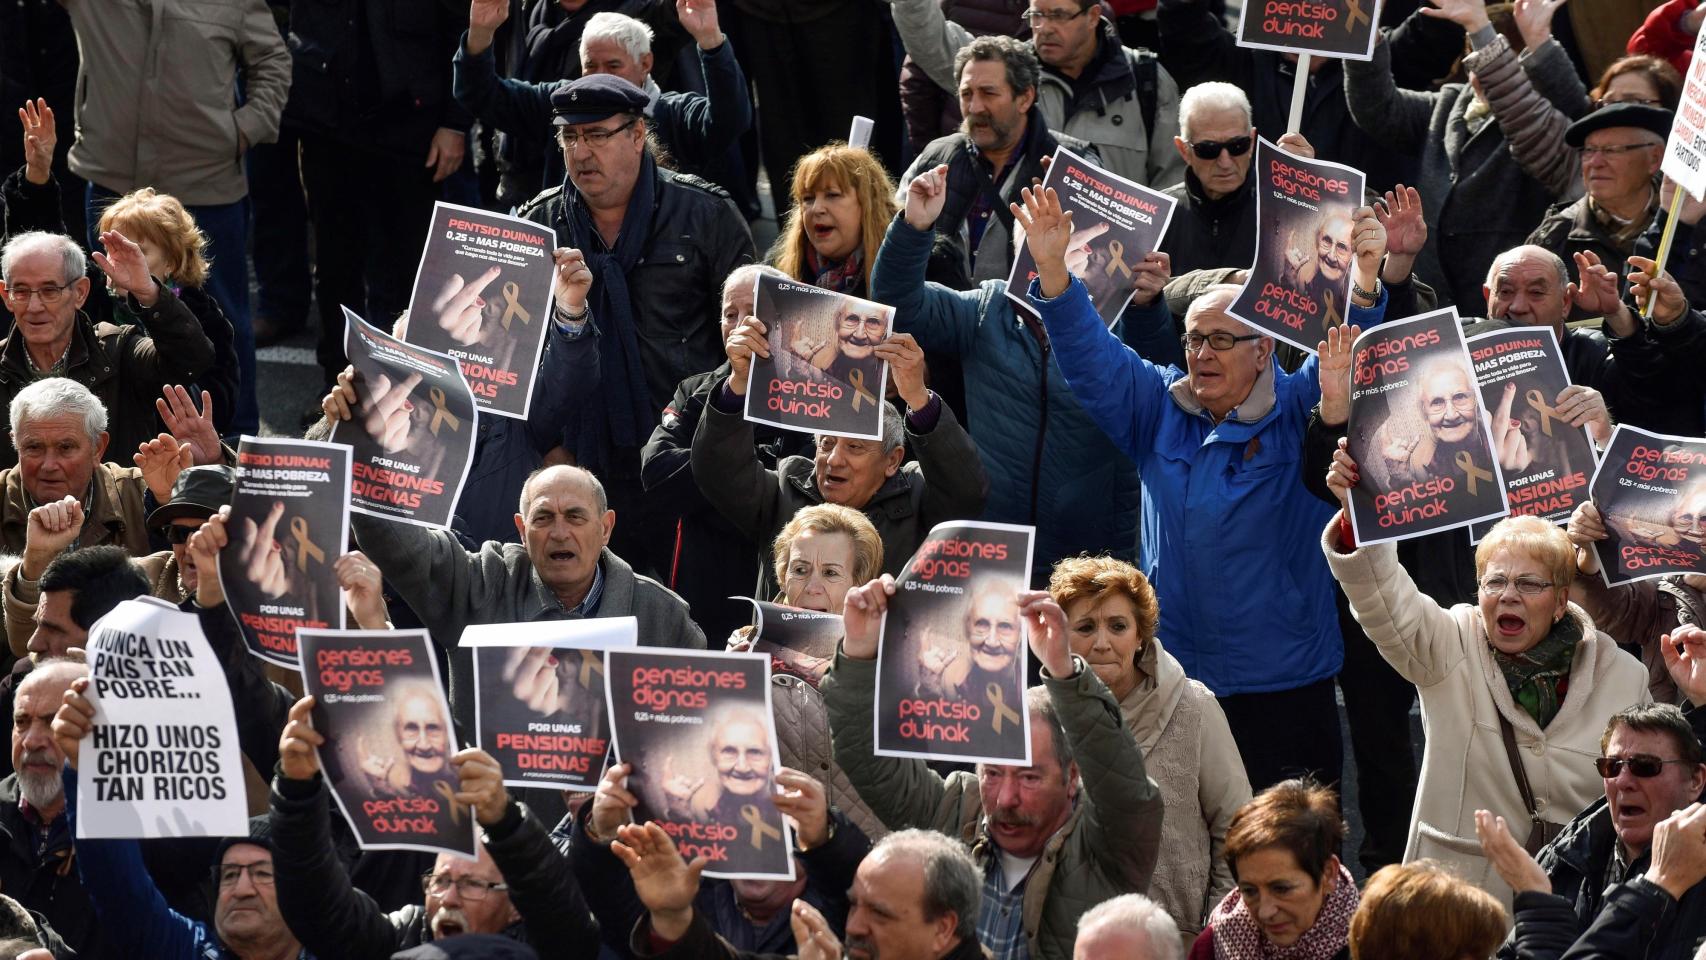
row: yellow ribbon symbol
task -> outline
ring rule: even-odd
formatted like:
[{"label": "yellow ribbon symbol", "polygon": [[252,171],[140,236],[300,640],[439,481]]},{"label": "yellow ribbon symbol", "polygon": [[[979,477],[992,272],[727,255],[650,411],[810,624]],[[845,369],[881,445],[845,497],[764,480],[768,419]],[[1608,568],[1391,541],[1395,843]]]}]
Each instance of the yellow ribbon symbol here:
[{"label": "yellow ribbon symbol", "polygon": [[855,368],[850,372],[848,381],[855,391],[852,405],[853,411],[859,411],[862,401],[870,403],[874,405],[877,401],[874,395],[866,389],[862,368]]},{"label": "yellow ribbon symbol", "polygon": [[455,792],[450,784],[442,780],[436,780],[434,784],[434,790],[445,802],[451,816],[453,825],[459,825],[465,812],[455,799]]},{"label": "yellow ribbon symbol", "polygon": [[579,650],[582,660],[579,670],[578,682],[583,689],[588,688],[593,673],[603,676],[605,672],[601,652],[590,650]]},{"label": "yellow ribbon symbol", "polygon": [[1476,467],[1469,451],[1459,450],[1455,457],[1455,463],[1466,474],[1470,495],[1477,495],[1477,480],[1494,481],[1494,475],[1489,471]]},{"label": "yellow ribbon symbol", "polygon": [[459,430],[460,422],[458,418],[446,408],[447,401],[444,393],[441,388],[435,386],[428,390],[434,406],[434,412],[429,426],[432,433],[436,436],[439,432],[441,422],[448,421],[450,427],[454,432]]},{"label": "yellow ribbon symbol", "polygon": [[1328,329],[1342,325],[1342,318],[1336,307],[1333,291],[1324,291],[1323,299],[1325,304],[1326,317],[1325,315],[1324,329]]},{"label": "yellow ribbon symbol", "polygon": [[1529,389],[1525,395],[1526,402],[1541,416],[1541,429],[1546,436],[1552,436],[1552,420],[1558,416],[1557,410],[1545,402],[1542,394],[1536,389]]},{"label": "yellow ribbon symbol", "polygon": [[1105,268],[1105,275],[1112,276],[1117,269],[1129,279],[1132,274],[1132,269],[1123,262],[1123,245],[1118,239],[1108,241],[1109,262]]},{"label": "yellow ribbon symbol", "polygon": [[746,804],[741,807],[741,817],[753,828],[749,833],[749,842],[756,850],[762,850],[764,837],[768,836],[780,842],[782,838],[781,830],[765,822],[756,806],[752,804]]},{"label": "yellow ribbon symbol", "polygon": [[1359,21],[1366,25],[1371,24],[1369,15],[1362,10],[1360,0],[1348,0],[1348,8],[1345,23],[1347,33],[1353,32],[1355,24]]},{"label": "yellow ribbon symbol", "polygon": [[1006,705],[1002,688],[996,683],[992,681],[986,686],[986,693],[989,701],[994,709],[994,715],[992,719],[992,726],[995,733],[1000,734],[1005,720],[1016,724],[1020,723],[1021,719],[1018,713]]},{"label": "yellow ribbon symbol", "polygon": [[296,562],[299,572],[306,572],[309,558],[321,564],[325,563],[325,553],[308,537],[308,525],[306,519],[300,516],[294,516],[290,522],[290,531],[297,545],[296,552]]},{"label": "yellow ribbon symbol", "polygon": [[506,306],[500,321],[506,330],[510,329],[512,317],[519,317],[524,326],[531,323],[531,315],[519,302],[520,290],[518,284],[513,281],[505,281],[502,290]]}]

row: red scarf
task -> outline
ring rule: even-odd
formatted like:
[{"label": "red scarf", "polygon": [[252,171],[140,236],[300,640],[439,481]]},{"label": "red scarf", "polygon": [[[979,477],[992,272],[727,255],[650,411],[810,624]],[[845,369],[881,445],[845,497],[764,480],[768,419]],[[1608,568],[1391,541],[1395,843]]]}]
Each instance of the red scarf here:
[{"label": "red scarf", "polygon": [[1325,900],[1312,926],[1292,945],[1285,947],[1274,946],[1263,933],[1260,924],[1244,903],[1238,889],[1234,888],[1212,912],[1208,924],[1213,930],[1213,941],[1216,960],[1330,960],[1346,947],[1350,921],[1361,898],[1354,879],[1341,862],[1337,884]]},{"label": "red scarf", "polygon": [[862,249],[857,247],[845,260],[837,261],[820,258],[813,247],[806,244],[806,267],[813,277],[813,285],[822,289],[859,296],[865,293],[865,280],[862,261]]}]

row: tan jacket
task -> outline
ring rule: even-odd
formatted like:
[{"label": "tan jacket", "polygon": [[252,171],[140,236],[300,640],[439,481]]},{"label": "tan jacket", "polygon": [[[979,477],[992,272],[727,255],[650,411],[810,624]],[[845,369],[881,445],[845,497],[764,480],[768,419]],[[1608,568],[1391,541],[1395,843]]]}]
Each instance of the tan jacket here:
[{"label": "tan jacket", "polygon": [[1159,788],[1165,809],[1158,859],[1148,895],[1167,910],[1189,942],[1202,929],[1207,914],[1236,884],[1223,855],[1225,833],[1234,812],[1253,794],[1238,749],[1218,701],[1204,685],[1187,677],[1181,665],[1156,639],[1147,644],[1138,661],[1145,678],[1119,702],[1126,724],[1144,755],[1146,767]]},{"label": "tan jacket", "polygon": [[1323,534],[1323,549],[1360,625],[1395,670],[1418,687],[1427,739],[1404,861],[1426,857],[1449,863],[1467,880],[1500,897],[1509,909],[1513,895],[1482,855],[1474,830],[1474,811],[1483,808],[1505,818],[1520,841],[1528,835],[1528,816],[1510,767],[1497,719],[1501,715],[1511,723],[1541,819],[1561,825],[1603,795],[1603,783],[1592,765],[1608,718],[1619,709],[1649,701],[1646,672],[1639,660],[1622,652],[1574,603],[1567,611],[1583,623],[1584,637],[1575,650],[1567,694],[1556,717],[1543,731],[1514,701],[1491,652],[1478,608],[1464,603],[1446,611],[1417,589],[1390,542],[1339,553],[1339,515],[1334,516]]},{"label": "tan jacket", "polygon": [[[71,171],[100,186],[122,194],[149,185],[190,205],[232,204],[248,195],[239,137],[250,145],[275,141],[291,81],[292,59],[265,0],[155,0],[145,3],[104,0],[61,0],[71,18],[81,55],[76,106],[76,139],[68,154]],[[237,107],[236,80],[240,67],[245,77],[245,103]]]}]

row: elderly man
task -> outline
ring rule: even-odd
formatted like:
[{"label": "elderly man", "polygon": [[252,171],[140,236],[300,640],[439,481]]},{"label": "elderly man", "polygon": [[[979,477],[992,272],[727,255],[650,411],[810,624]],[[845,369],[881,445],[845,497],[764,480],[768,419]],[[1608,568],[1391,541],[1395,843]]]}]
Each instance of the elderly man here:
[{"label": "elderly man", "polygon": [[956,289],[968,289],[990,279],[1006,279],[1015,255],[1012,218],[1005,204],[1015,201],[1021,188],[1046,175],[1044,163],[1062,145],[1094,159],[1094,149],[1079,139],[1051,133],[1037,104],[1040,67],[1033,47],[1007,36],[987,36],[973,39],[955,54],[953,68],[963,122],[959,131],[937,139],[925,146],[901,178],[898,203],[905,205],[908,185],[919,175],[947,165],[947,198],[935,222],[936,245],[928,278]]},{"label": "elderly man", "polygon": [[569,416],[562,438],[575,463],[597,472],[615,494],[615,507],[626,518],[617,549],[644,570],[668,570],[668,508],[642,496],[640,452],[679,382],[720,362],[716,320],[721,282],[736,265],[753,260],[752,238],[743,219],[722,191],[695,178],[658,167],[647,145],[649,96],[629,82],[609,74],[579,78],[551,94],[558,138],[569,173],[567,183],[544,193],[521,210],[522,215],[553,228],[560,242],[583,252],[595,277],[589,307],[600,329],[601,389]]},{"label": "elderly man", "polygon": [[[720,28],[715,3],[677,4],[676,13],[682,26],[696,42],[704,94],[690,91],[663,92],[652,79],[654,30],[642,20],[609,10],[593,14],[586,23],[578,46],[582,75],[612,74],[645,91],[650,100],[645,112],[661,147],[677,162],[679,171],[718,181],[717,173],[730,149],[751,125],[753,115],[745,76]],[[552,114],[551,94],[571,81],[564,79],[541,83],[499,77],[492,48],[496,32],[509,17],[510,0],[471,0],[469,28],[454,58],[454,93],[464,107],[499,131],[499,136],[536,142],[535,132],[549,125]],[[530,190],[501,178],[498,199],[512,206],[524,203],[541,188],[562,183],[565,159],[554,145],[546,145],[542,180]],[[522,169],[537,169],[537,163],[526,163]]]},{"label": "elderly man", "polygon": [[[959,843],[934,831],[910,829],[888,834],[860,863],[848,894],[852,903],[846,925],[845,951],[822,914],[803,899],[794,901],[790,917],[801,956],[875,958],[886,960],[977,960],[985,956],[974,919],[980,908],[978,866]],[[716,935],[708,917],[695,906],[696,876],[703,866],[686,864],[661,826],[653,824],[623,826],[612,848],[627,866],[647,913],[633,928],[628,943],[632,955],[643,960],[757,960],[757,955],[736,950]]]},{"label": "elderly man", "polygon": [[1030,718],[1030,766],[979,764],[976,774],[960,770],[943,779],[922,760],[877,756],[873,752],[873,717],[878,631],[896,585],[888,575],[848,592],[844,613],[847,634],[821,689],[828,709],[836,759],[860,795],[889,829],[930,828],[972,844],[982,876],[982,905],[977,918],[978,938],[1001,960],[1069,956],[1076,922],[1086,905],[1120,894],[1147,889],[1160,845],[1162,802],[1158,788],[1145,772],[1143,756],[1123,722],[1111,693],[1083,660],[1070,654],[1064,612],[1043,592],[1018,594],[1019,610],[1029,627],[1031,649],[1042,666],[1043,685],[1027,691],[1024,701]]},{"label": "elderly man", "polygon": [[[972,442],[947,405],[925,386],[924,353],[910,335],[895,334],[872,348],[873,355],[890,364],[891,382],[908,412],[903,416],[887,403],[883,407],[883,438],[879,441],[818,434],[813,457],[787,456],[767,470],[756,451],[753,425],[741,416],[753,356],[769,356],[765,322],[748,315],[731,329],[725,346],[730,372],[706,405],[692,444],[692,474],[707,499],[752,542],[767,546],[801,507],[828,501],[863,511],[883,538],[885,569],[897,573],[937,522],[975,517],[982,511],[989,486]],[[757,597],[771,597],[778,591],[769,562],[760,562]],[[919,460],[902,466],[908,443]]]},{"label": "elderly man", "polygon": [[1565,143],[1580,151],[1581,183],[1586,192],[1580,198],[1553,206],[1528,238],[1528,242],[1548,250],[1568,263],[1574,253],[1590,251],[1616,276],[1624,274],[1624,261],[1636,248],[1636,242],[1660,214],[1657,176],[1674,115],[1667,109],[1636,103],[1616,103],[1591,112],[1569,125],[1564,134]]},{"label": "elderly man", "polygon": [[[95,253],[95,261],[141,323],[122,326],[91,322],[81,309],[91,290],[83,251],[68,236],[30,231],[11,237],[0,251],[0,293],[16,320],[11,332],[0,344],[0,399],[9,404],[27,385],[46,377],[67,377],[89,387],[115,419],[111,429],[117,450],[131,452],[158,432],[154,403],[165,383],[191,383],[214,363],[214,348],[194,314],[170,290],[153,280],[140,247],[113,231],[102,236],[109,253]],[[0,450],[0,468],[16,463],[11,451]]]},{"label": "elderly man", "polygon": [[[1072,226],[1052,191],[1029,191],[1019,215],[1040,273],[1027,293],[1050,333],[1064,375],[1081,404],[1121,450],[1137,463],[1145,492],[1140,565],[1161,597],[1161,628],[1186,671],[1219,696],[1254,790],[1310,770],[1328,782],[1340,775],[1342,749],[1333,681],[1344,659],[1331,579],[1324,561],[1313,556],[1309,524],[1324,524],[1330,514],[1298,480],[1296,460],[1308,413],[1320,394],[1313,356],[1294,374],[1283,373],[1274,359],[1274,341],[1227,314],[1238,288],[1217,286],[1191,304],[1185,322],[1186,371],[1156,368],[1120,342],[1094,312],[1082,283],[1070,276],[1064,261]],[[1372,302],[1353,294],[1347,320],[1367,326],[1380,322],[1387,300],[1376,276],[1385,245],[1385,231],[1368,209],[1359,210],[1352,241],[1354,284],[1378,297]],[[1280,581],[1243,578],[1234,586],[1226,579],[1226,557],[1245,557],[1243,570],[1283,571]]]},{"label": "elderly man", "polygon": [[1231,84],[1216,81],[1201,83],[1186,90],[1180,102],[1180,134],[1173,144],[1185,166],[1184,180],[1164,191],[1178,202],[1161,247],[1172,257],[1171,269],[1180,274],[1199,269],[1248,265],[1255,259],[1255,180],[1248,175],[1254,158],[1256,131],[1251,121],[1251,106],[1243,90]]},{"label": "elderly man", "polygon": [[362,960],[467,933],[500,934],[532,944],[543,958],[578,958],[597,937],[597,926],[580,895],[566,860],[559,855],[544,827],[527,808],[509,798],[498,762],[476,747],[463,750],[450,759],[457,781],[456,802],[471,805],[484,834],[477,861],[440,853],[431,872],[421,879],[425,900],[385,914],[367,894],[353,887],[333,848],[329,822],[329,797],[315,750],[326,741],[310,724],[311,696],[294,704],[279,742],[279,768],[273,782],[271,817],[275,833],[279,909],[306,949],[320,960]]},{"label": "elderly man", "polygon": [[1176,924],[1163,908],[1141,894],[1131,892],[1095,905],[1080,918],[1072,956],[1073,960],[1184,960],[1184,950]]},{"label": "elderly man", "polygon": [[[1669,703],[1632,706],[1613,715],[1605,728],[1598,765],[1606,796],[1573,818],[1535,860],[1510,833],[1519,827],[1480,810],[1476,815],[1477,833],[1490,861],[1515,892],[1515,929],[1497,955],[1503,960],[1524,956],[1553,955],[1589,929],[1621,915],[1639,918],[1642,941],[1612,955],[1649,957],[1655,960],[1690,960],[1706,929],[1706,887],[1695,885],[1701,874],[1679,885],[1657,849],[1663,841],[1661,823],[1699,801],[1706,790],[1706,765],[1702,764],[1701,727],[1706,718],[1706,690],[1698,684],[1682,683],[1692,705],[1688,717]],[[1691,627],[1674,638],[1685,654],[1666,653],[1668,662],[1698,665],[1706,635]],[[1671,676],[1688,680],[1687,666]],[[1690,842],[1700,843],[1698,827]]]}]

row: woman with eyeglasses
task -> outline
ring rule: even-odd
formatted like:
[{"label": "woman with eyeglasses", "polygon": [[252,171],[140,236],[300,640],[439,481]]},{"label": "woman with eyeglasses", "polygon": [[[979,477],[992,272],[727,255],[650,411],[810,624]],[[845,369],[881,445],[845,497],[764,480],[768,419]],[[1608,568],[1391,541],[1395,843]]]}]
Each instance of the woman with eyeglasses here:
[{"label": "woman with eyeglasses", "polygon": [[1646,671],[1569,600],[1577,569],[1575,549],[1562,529],[1536,517],[1509,517],[1499,522],[1477,546],[1474,558],[1479,602],[1445,608],[1421,592],[1398,560],[1395,543],[1355,544],[1346,511],[1350,492],[1361,477],[1343,439],[1325,480],[1344,507],[1325,528],[1322,547],[1355,617],[1385,660],[1418,688],[1427,740],[1404,860],[1426,857],[1452,864],[1467,879],[1511,903],[1511,889],[1486,860],[1476,839],[1474,812],[1483,808],[1515,826],[1532,851],[1604,792],[1594,766],[1607,718],[1630,704],[1649,702]]}]

